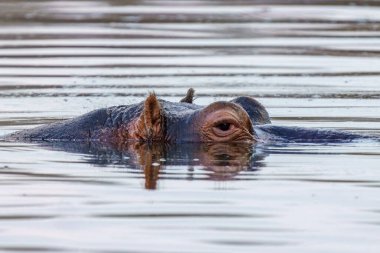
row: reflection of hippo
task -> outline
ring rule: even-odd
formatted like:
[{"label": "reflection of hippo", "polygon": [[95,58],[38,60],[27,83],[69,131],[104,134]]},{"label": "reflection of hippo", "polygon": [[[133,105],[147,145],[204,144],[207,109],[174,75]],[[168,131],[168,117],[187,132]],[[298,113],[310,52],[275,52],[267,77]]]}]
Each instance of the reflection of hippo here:
[{"label": "reflection of hippo", "polygon": [[215,102],[207,106],[201,106],[193,104],[194,89],[189,89],[187,95],[178,103],[170,102],[158,99],[154,94],[150,94],[145,101],[137,104],[117,106],[93,111],[76,118],[42,126],[33,129],[21,131],[8,135],[5,139],[16,140],[58,140],[71,141],[96,140],[104,143],[123,144],[131,140],[146,142],[167,142],[171,143],[190,142],[263,142],[273,141],[292,142],[344,142],[367,137],[350,133],[336,131],[274,126],[270,124],[270,119],[266,110],[261,104],[251,97],[239,97],[228,102],[224,101]]},{"label": "reflection of hippo", "polygon": [[141,174],[144,178],[146,189],[156,189],[159,178],[163,179],[168,178],[173,179],[174,175],[168,171],[172,167],[179,166],[187,168],[186,177],[176,178],[179,179],[192,180],[197,178],[197,172],[194,172],[194,167],[201,171],[202,179],[218,180],[231,180],[242,171],[255,171],[265,166],[263,162],[264,158],[269,154],[249,143],[193,143],[171,144],[135,142],[120,146],[104,145],[98,142],[65,142],[44,142],[40,143],[42,147],[49,149],[69,152],[83,154],[82,159],[88,163],[98,166],[104,166],[111,165],[115,167],[134,169],[133,173]]}]

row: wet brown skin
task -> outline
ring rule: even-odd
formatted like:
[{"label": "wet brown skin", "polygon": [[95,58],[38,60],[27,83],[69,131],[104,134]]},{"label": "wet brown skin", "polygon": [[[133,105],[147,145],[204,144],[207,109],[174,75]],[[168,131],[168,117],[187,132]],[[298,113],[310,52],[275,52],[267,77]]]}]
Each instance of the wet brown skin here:
[{"label": "wet brown skin", "polygon": [[195,130],[200,132],[201,142],[252,142],[257,140],[254,135],[252,123],[246,111],[240,106],[236,104],[225,102],[216,102],[204,109],[198,118],[199,122],[199,128]]},{"label": "wet brown skin", "polygon": [[144,142],[163,142],[167,143],[198,142],[206,143],[211,142],[223,143],[232,142],[248,142],[252,143],[258,141],[252,126],[270,123],[269,116],[264,107],[251,97],[240,97],[231,101],[219,101],[206,106],[193,105],[194,95],[194,89],[189,89],[186,96],[179,102],[171,102],[159,99],[153,92],[142,103],[126,106],[118,106],[96,110],[75,118],[38,127],[14,133],[5,137],[6,140],[31,141],[96,141],[121,145],[131,141]]},{"label": "wet brown skin", "polygon": [[[191,124],[187,125],[179,123],[177,127],[170,129],[176,129],[180,128],[187,133],[180,136],[187,136],[183,142],[255,142],[256,140],[254,135],[252,123],[250,118],[246,111],[239,105],[231,102],[215,102],[197,112],[193,115]],[[146,142],[177,142],[178,134],[167,132],[166,125],[165,113],[162,108],[160,103],[155,95],[151,93],[144,102],[144,109],[140,116],[130,122],[119,127],[116,132],[109,133],[107,131],[100,139],[113,139],[117,142],[125,142],[129,140],[136,140]]]}]

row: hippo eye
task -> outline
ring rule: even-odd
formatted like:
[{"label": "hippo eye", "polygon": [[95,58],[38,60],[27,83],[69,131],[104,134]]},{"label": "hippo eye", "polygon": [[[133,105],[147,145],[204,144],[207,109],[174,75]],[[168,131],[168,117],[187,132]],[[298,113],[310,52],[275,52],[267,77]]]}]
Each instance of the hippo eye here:
[{"label": "hippo eye", "polygon": [[230,120],[222,120],[224,121],[215,122],[212,128],[213,129],[213,133],[220,137],[224,137],[229,136],[238,130],[237,123],[234,122],[236,121]]},{"label": "hippo eye", "polygon": [[231,105],[226,102],[222,102],[219,104],[215,104],[214,106],[219,108],[208,107],[202,110],[198,117],[201,121],[201,124],[197,125],[200,132],[200,140],[204,142],[230,142],[247,141],[253,139],[252,130],[253,132],[251,121],[248,114],[242,108],[238,107],[235,108],[236,105],[231,104]]},{"label": "hippo eye", "polygon": [[230,129],[231,125],[231,123],[221,123],[215,126],[215,127],[222,131],[228,131]]}]

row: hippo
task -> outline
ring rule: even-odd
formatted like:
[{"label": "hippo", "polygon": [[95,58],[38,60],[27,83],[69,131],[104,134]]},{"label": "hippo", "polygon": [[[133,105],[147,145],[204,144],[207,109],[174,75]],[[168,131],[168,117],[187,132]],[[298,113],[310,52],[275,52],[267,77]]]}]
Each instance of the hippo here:
[{"label": "hippo", "polygon": [[110,143],[114,145],[122,145],[128,142],[190,143],[226,143],[247,142],[251,143],[286,142],[307,142],[315,143],[348,142],[361,139],[376,138],[353,133],[341,131],[295,127],[276,126],[271,124],[271,120],[269,114],[263,105],[252,97],[244,96],[227,101],[218,101],[205,106],[194,104],[194,89],[190,88],[185,97],[178,102],[170,102],[158,98],[154,93],[150,93],[144,101],[136,104],[115,106],[95,110],[78,117],[41,126],[31,129],[19,131],[5,136],[5,140],[20,141],[96,141],[102,143]]}]

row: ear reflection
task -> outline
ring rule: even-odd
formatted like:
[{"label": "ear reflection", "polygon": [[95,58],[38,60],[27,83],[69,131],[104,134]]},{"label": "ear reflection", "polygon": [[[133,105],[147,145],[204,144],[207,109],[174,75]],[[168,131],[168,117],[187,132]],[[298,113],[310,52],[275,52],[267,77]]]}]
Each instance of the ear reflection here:
[{"label": "ear reflection", "polygon": [[164,156],[164,152],[165,150],[164,146],[150,145],[145,143],[137,144],[130,145],[130,149],[133,150],[135,157],[136,157],[137,165],[140,165],[144,173],[145,181],[145,189],[157,189],[157,182],[159,178],[159,173],[161,169],[161,163],[160,163]]}]

